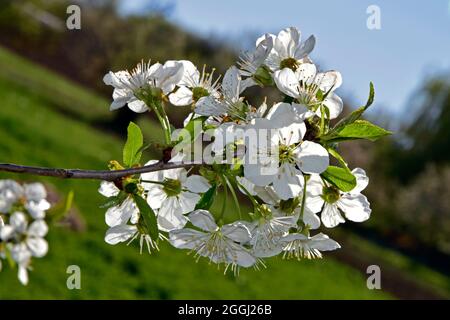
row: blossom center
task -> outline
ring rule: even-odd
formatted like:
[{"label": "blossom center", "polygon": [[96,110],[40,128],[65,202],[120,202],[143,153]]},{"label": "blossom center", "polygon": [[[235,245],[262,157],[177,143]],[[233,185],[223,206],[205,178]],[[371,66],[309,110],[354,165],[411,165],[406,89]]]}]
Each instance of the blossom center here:
[{"label": "blossom center", "polygon": [[164,180],[164,185],[163,189],[168,196],[176,196],[181,193],[182,189],[182,186],[180,181],[175,179],[168,179],[168,178]]},{"label": "blossom center", "polygon": [[279,162],[282,163],[292,163],[294,160],[294,156],[293,151],[294,153],[294,148],[291,146],[289,146],[281,144],[279,147]]},{"label": "blossom center", "polygon": [[202,87],[194,87],[192,90],[193,95],[193,99],[194,101],[198,101],[200,98],[204,97],[209,96],[209,94],[208,90]]},{"label": "blossom center", "polygon": [[338,189],[332,186],[328,187],[324,187],[323,190],[322,198],[328,203],[334,203],[339,200],[340,196],[340,193]]},{"label": "blossom center", "polygon": [[281,61],[280,65],[280,69],[289,68],[294,71],[296,71],[297,70],[299,66],[299,62],[295,59],[291,57],[286,59],[285,59]]}]

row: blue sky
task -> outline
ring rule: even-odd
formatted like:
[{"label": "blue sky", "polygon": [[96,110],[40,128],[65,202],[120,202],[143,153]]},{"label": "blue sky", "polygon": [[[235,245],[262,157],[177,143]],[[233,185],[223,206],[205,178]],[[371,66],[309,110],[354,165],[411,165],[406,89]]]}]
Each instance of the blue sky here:
[{"label": "blue sky", "polygon": [[[408,101],[414,90],[425,76],[444,69],[450,69],[450,0],[416,1],[399,0],[395,1],[381,0],[344,0],[340,1],[328,0],[315,1],[287,0],[261,0],[257,1],[231,0],[222,1],[202,0],[163,0],[159,2],[176,4],[168,18],[194,32],[207,36],[215,36],[234,40],[237,47],[248,47],[248,36],[268,32],[276,33],[281,29],[288,26],[297,26],[305,37],[314,34],[317,39],[316,46],[311,56],[322,68],[339,70],[343,74],[344,83],[339,91],[342,96],[351,98],[355,103],[362,103],[366,100],[369,82],[373,80],[376,90],[376,110],[383,110],[403,115],[408,113]],[[367,16],[366,10],[369,5],[377,5],[381,11],[381,30],[369,30],[366,25]],[[122,9],[131,12],[140,12],[145,5],[152,1],[139,0],[123,1]]]}]

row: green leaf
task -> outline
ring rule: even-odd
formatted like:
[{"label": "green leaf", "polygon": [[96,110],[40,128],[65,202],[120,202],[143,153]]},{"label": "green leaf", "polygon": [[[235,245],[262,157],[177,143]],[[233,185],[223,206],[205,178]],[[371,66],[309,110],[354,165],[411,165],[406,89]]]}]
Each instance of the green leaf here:
[{"label": "green leaf", "polygon": [[330,147],[326,149],[329,153],[331,155],[336,159],[338,160],[338,161],[341,165],[345,169],[350,172],[350,169],[349,169],[347,164],[343,157],[334,149]]},{"label": "green leaf", "polygon": [[138,164],[141,158],[142,154],[143,140],[143,136],[140,128],[134,123],[130,122],[128,129],[128,135],[126,143],[123,150],[123,161],[124,165],[128,167],[132,167],[133,165]]},{"label": "green leaf", "polygon": [[356,185],[356,177],[350,172],[344,168],[333,166],[329,166],[326,171],[321,174],[324,179],[335,186],[339,189],[344,192],[348,192],[352,190]]},{"label": "green leaf", "polygon": [[352,123],[346,125],[322,137],[321,136],[321,140],[328,143],[333,142],[338,142],[348,140],[362,139],[366,139],[371,141],[375,141],[380,138],[385,136],[391,134],[391,132],[373,124],[368,121],[364,120],[357,120]]},{"label": "green leaf", "polygon": [[195,207],[195,210],[201,209],[206,210],[208,210],[212,205],[213,204],[216,193],[216,191],[217,187],[215,183],[211,188],[204,193]]},{"label": "green leaf", "polygon": [[375,93],[373,84],[374,83],[370,82],[370,90],[368,99],[365,105],[357,109],[338,122],[332,131],[337,130],[342,127],[352,123],[359,119],[365,110],[366,110],[373,104],[374,98]]},{"label": "green leaf", "polygon": [[138,209],[139,209],[141,217],[142,217],[152,240],[157,241],[159,237],[159,233],[157,221],[155,212],[153,210],[149,205],[145,199],[144,199],[140,196],[134,193],[133,198],[134,200]]},{"label": "green leaf", "polygon": [[127,196],[128,195],[124,192],[120,192],[118,195],[114,196],[108,197],[105,202],[100,205],[100,208],[111,208],[111,207],[120,205],[125,199]]}]

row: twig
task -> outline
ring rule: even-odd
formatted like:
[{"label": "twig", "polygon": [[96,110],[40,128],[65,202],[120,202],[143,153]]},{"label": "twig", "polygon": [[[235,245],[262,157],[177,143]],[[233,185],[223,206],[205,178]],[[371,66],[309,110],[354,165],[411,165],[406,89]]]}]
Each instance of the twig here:
[{"label": "twig", "polygon": [[71,169],[52,168],[42,167],[25,166],[13,164],[0,163],[0,171],[16,173],[28,174],[61,178],[68,179],[92,179],[110,181],[115,181],[123,177],[142,173],[158,171],[177,168],[191,167],[197,164],[193,163],[164,163],[162,160],[154,164],[136,168],[127,169],[110,171],[111,170],[93,170]]}]

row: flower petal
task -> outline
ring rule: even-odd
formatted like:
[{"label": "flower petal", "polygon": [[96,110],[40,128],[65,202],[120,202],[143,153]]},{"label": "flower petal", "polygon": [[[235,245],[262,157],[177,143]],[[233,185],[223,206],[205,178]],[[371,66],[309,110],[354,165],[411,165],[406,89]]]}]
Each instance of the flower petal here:
[{"label": "flower petal", "polygon": [[352,170],[352,174],[356,177],[357,186],[353,189],[352,189],[350,193],[355,194],[360,193],[368,186],[369,180],[369,179],[364,170],[360,168],[356,168]]},{"label": "flower petal", "polygon": [[169,95],[169,99],[171,104],[175,106],[185,106],[189,105],[193,103],[193,95],[192,91],[188,88],[184,86],[180,86],[177,91]]},{"label": "flower petal", "polygon": [[192,175],[188,177],[187,176],[186,182],[185,180],[184,186],[190,191],[197,193],[203,193],[209,190],[211,187],[207,179],[206,180],[203,176],[197,175]]},{"label": "flower petal", "polygon": [[48,251],[48,245],[47,241],[42,238],[36,237],[29,237],[26,241],[27,245],[31,252],[33,256],[38,258],[42,257],[46,255]]},{"label": "flower petal", "polygon": [[337,204],[344,213],[347,219],[356,222],[361,222],[365,221],[369,219],[371,213],[370,204],[365,196],[361,194],[345,194],[338,200]]},{"label": "flower petal", "polygon": [[216,231],[218,227],[215,221],[215,220],[209,211],[205,210],[197,210],[188,215],[189,219],[193,225],[205,231],[207,231],[211,232]]},{"label": "flower petal", "polygon": [[306,173],[314,173],[319,174],[326,170],[329,164],[329,156],[327,150],[319,144],[314,142],[308,141],[303,141],[299,147],[295,150],[297,164],[302,171]]},{"label": "flower petal", "polygon": [[330,228],[336,227],[339,223],[344,223],[345,221],[341,214],[340,213],[337,205],[333,204],[325,203],[323,210],[321,214],[321,219],[325,227]]},{"label": "flower petal", "polygon": [[279,70],[274,73],[274,80],[279,90],[289,96],[295,98],[299,98],[299,80],[295,74],[292,70],[288,68],[284,68],[283,70]]},{"label": "flower petal", "polygon": [[115,185],[113,182],[106,181],[102,181],[98,190],[99,193],[106,197],[111,197],[116,196],[118,195],[120,191]]},{"label": "flower petal", "polygon": [[122,225],[118,225],[108,229],[105,236],[105,242],[111,245],[114,245],[123,242],[127,241],[134,236],[137,231],[137,227],[135,226],[123,224]]}]

